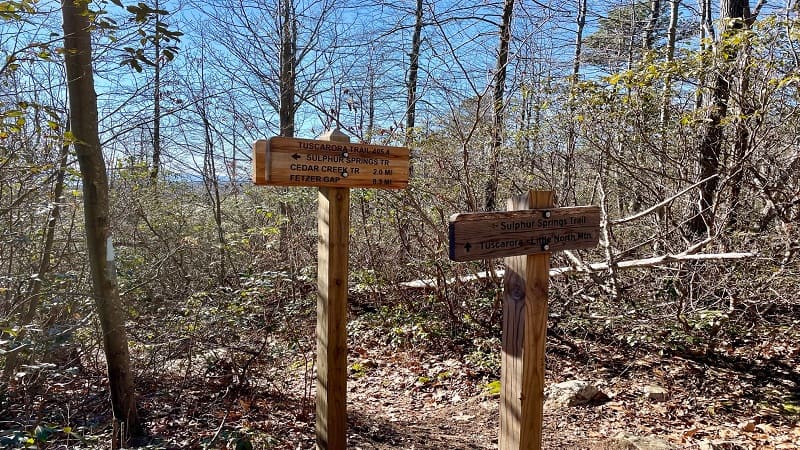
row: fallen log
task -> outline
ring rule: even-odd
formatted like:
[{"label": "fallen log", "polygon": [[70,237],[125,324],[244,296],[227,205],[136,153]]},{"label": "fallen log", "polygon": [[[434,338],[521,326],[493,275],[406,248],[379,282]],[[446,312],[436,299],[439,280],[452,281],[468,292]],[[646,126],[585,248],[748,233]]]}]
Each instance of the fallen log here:
[{"label": "fallen log", "polygon": [[[617,262],[615,266],[619,270],[636,268],[651,267],[655,265],[674,262],[699,261],[733,260],[750,258],[756,256],[754,253],[744,252],[736,252],[732,253],[698,254],[681,254],[664,255],[655,257]],[[607,262],[585,264],[581,266],[570,266],[551,268],[549,272],[550,277],[572,273],[590,273],[610,269]],[[495,277],[500,278],[504,277],[504,270],[500,269],[492,272],[483,271],[475,274],[449,278],[444,282],[448,285],[459,283],[468,284],[483,279]],[[438,289],[438,279],[421,279],[400,283],[400,286],[412,289]]]}]

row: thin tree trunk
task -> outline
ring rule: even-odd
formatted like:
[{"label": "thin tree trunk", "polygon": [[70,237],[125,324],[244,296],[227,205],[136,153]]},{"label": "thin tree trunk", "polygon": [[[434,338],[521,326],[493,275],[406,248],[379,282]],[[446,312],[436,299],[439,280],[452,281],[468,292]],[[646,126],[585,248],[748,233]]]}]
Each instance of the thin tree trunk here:
[{"label": "thin tree trunk", "polygon": [[227,245],[224,233],[221,209],[221,198],[215,160],[215,151],[207,101],[208,97],[206,91],[205,66],[201,61],[200,73],[201,81],[201,101],[197,106],[199,115],[203,125],[204,139],[203,180],[210,204],[213,210],[213,215],[216,227],[218,248],[218,257],[219,263],[217,273],[217,282],[221,285],[225,284],[226,268]]},{"label": "thin tree trunk", "polygon": [[514,0],[505,0],[500,29],[500,39],[494,79],[493,102],[493,120],[488,177],[485,187],[485,211],[492,211],[496,209],[496,199],[498,183],[500,154],[502,147],[504,134],[505,87],[511,31],[510,30],[514,5]]},{"label": "thin tree trunk", "polygon": [[204,156],[204,178],[206,190],[212,207],[217,233],[219,265],[217,273],[218,283],[224,286],[226,273],[226,249],[227,245],[224,233],[221,209],[221,197],[219,187],[219,183],[216,171],[214,146],[211,127],[207,113],[207,108],[204,101],[202,106],[203,110],[201,114],[204,128],[205,149]]},{"label": "thin tree trunk", "polygon": [[[701,14],[700,29],[700,39],[699,44],[701,51],[706,52],[709,48],[706,42],[708,38],[715,39],[714,31],[711,18],[711,0],[699,0]],[[704,104],[704,97],[706,93],[705,87],[707,78],[705,72],[701,72],[698,83],[699,87],[696,94],[695,103],[695,110],[700,110]]]},{"label": "thin tree trunk", "polygon": [[574,91],[580,75],[583,35],[586,21],[587,5],[587,0],[578,0],[578,12],[576,20],[576,36],[574,49],[573,64],[570,82],[570,94],[568,103],[569,123],[567,132],[565,161],[564,168],[562,194],[565,198],[569,198],[570,195],[574,197],[574,181],[573,176],[575,168],[574,156],[577,144],[577,133],[575,119]]},{"label": "thin tree trunk", "polygon": [[[159,33],[160,17],[160,13],[155,13],[156,25],[154,35],[154,61],[155,65],[154,69],[153,118],[152,165],[150,175],[151,183],[157,182],[161,161],[160,117],[161,115],[160,100],[160,78],[161,74],[160,53],[160,37]],[[154,9],[160,10],[159,0],[155,0]]]},{"label": "thin tree trunk", "polygon": [[295,102],[296,68],[296,56],[297,52],[296,43],[297,28],[293,10],[293,0],[282,0],[280,4],[282,17],[280,59],[280,103],[279,107],[280,135],[290,137],[294,136],[295,130],[295,123],[294,119],[296,107]]},{"label": "thin tree trunk", "polygon": [[423,0],[416,0],[414,31],[412,35],[412,48],[409,54],[410,58],[409,71],[407,83],[407,98],[406,121],[406,144],[407,146],[413,136],[413,130],[416,125],[415,118],[417,96],[419,61],[421,42],[421,33],[423,26]]},{"label": "thin tree trunk", "polygon": [[[410,146],[415,134],[419,62],[421,47],[421,37],[423,26],[423,0],[416,0],[414,29],[412,35],[411,49],[409,55],[409,69],[407,83],[407,99],[406,116],[405,145]],[[404,264],[410,259],[410,240],[408,226],[401,221],[399,231],[403,250],[400,256],[400,262]],[[407,205],[410,200],[410,191],[404,190],[402,194],[403,203]],[[414,177],[414,166],[413,161],[409,169],[409,175]]]},{"label": "thin tree trunk", "polygon": [[[280,13],[282,17],[280,59],[280,103],[279,108],[280,136],[293,137],[295,133],[295,114],[296,108],[295,101],[297,54],[297,28],[293,8],[293,0],[280,0]],[[289,224],[291,216],[291,205],[281,199],[279,203],[279,213],[288,219],[280,222],[279,229],[279,250],[282,255],[288,255],[289,247]]]},{"label": "thin tree trunk", "polygon": [[627,70],[632,70],[633,66],[634,56],[634,50],[638,47],[636,43],[636,32],[638,25],[639,21],[635,7],[636,2],[631,0],[630,4],[632,13],[630,18],[629,29],[629,33],[627,53]]},{"label": "thin tree trunk", "polygon": [[373,64],[370,64],[368,78],[369,87],[368,96],[368,107],[366,131],[366,137],[367,135],[366,143],[371,143],[374,137],[375,127],[375,101],[376,85],[375,68]]},{"label": "thin tree trunk", "polygon": [[[674,59],[675,48],[680,0],[670,0],[670,17],[667,40],[667,49],[666,60],[671,63]],[[660,114],[660,125],[663,129],[669,119],[669,108],[671,96],[671,90],[672,78],[670,74],[666,74]]]},{"label": "thin tree trunk", "polygon": [[651,9],[650,16],[646,25],[645,30],[643,46],[644,50],[652,50],[655,39],[655,32],[660,12],[661,6],[660,0],[651,0]]},{"label": "thin tree trunk", "polygon": [[130,363],[127,335],[124,326],[124,316],[119,297],[110,224],[108,180],[99,137],[97,99],[94,88],[89,14],[86,3],[75,0],[64,0],[62,7],[66,72],[68,84],[71,129],[75,138],[74,145],[82,177],[87,255],[91,270],[94,299],[103,335],[104,350],[106,357],[112,408],[116,426],[115,440],[126,442],[133,436],[143,433],[136,406],[133,376]]},{"label": "thin tree trunk", "polygon": [[583,37],[583,32],[585,27],[587,10],[587,0],[578,0],[578,12],[576,20],[576,37],[574,51],[572,73],[572,83],[573,87],[577,82],[580,73]]},{"label": "thin tree trunk", "polygon": [[[672,76],[668,71],[665,76],[660,108],[659,120],[659,124],[661,135],[661,149],[658,155],[659,169],[662,176],[667,177],[669,172],[672,168],[669,156],[669,139],[666,139],[668,122],[670,117],[670,109],[672,98]],[[667,46],[665,59],[668,63],[674,61],[675,48],[680,0],[669,0],[670,10],[670,16],[667,34]],[[656,217],[658,225],[662,232],[660,236],[666,236],[668,233],[669,224],[667,207],[660,207],[657,211]],[[654,241],[654,251],[660,251],[661,247],[664,243],[663,239],[659,238]],[[657,186],[656,189],[659,198],[663,198],[665,194],[664,186]]]}]

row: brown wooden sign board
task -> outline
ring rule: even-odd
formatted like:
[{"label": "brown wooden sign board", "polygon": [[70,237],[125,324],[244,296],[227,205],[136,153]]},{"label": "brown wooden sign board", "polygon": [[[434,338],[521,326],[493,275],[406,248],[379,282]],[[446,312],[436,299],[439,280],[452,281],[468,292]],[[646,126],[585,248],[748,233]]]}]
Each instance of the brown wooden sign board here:
[{"label": "brown wooden sign board", "polygon": [[599,240],[600,208],[596,206],[578,206],[499,212],[477,213],[462,213],[451,216],[449,226],[449,258],[454,261],[465,261],[542,253],[557,251],[595,247]]},{"label": "brown wooden sign board", "polygon": [[367,188],[404,189],[408,186],[410,152],[408,148],[319,140],[279,137],[274,137],[268,140],[259,140],[254,143],[253,156],[253,182],[257,185],[300,186],[310,186],[344,188]]}]

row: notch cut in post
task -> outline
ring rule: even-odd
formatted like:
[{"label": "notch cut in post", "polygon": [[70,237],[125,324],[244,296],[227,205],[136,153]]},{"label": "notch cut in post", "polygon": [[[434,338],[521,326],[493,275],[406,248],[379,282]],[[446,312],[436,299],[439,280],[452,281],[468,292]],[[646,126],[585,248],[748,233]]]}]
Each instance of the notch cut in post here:
[{"label": "notch cut in post", "polygon": [[[549,284],[550,253],[505,257],[506,271],[504,279],[503,304],[500,427],[499,450],[541,449],[542,439],[545,346],[547,319],[547,299]],[[553,208],[553,191],[532,191],[527,194],[509,199],[507,207],[509,211],[528,209]]]},{"label": "notch cut in post", "polygon": [[[349,218],[350,192],[349,188],[320,187],[318,197],[318,283],[316,336],[317,344],[316,425],[316,446],[318,450],[346,450],[347,415],[346,408],[347,356],[347,340],[346,335],[349,250]],[[350,142],[350,138],[335,128],[318,139],[340,142]]]}]

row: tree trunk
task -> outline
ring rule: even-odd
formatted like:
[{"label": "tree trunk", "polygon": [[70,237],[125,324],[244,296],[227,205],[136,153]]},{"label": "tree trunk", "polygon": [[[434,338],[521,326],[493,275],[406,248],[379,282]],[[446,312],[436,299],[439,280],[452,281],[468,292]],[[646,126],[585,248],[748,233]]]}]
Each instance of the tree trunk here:
[{"label": "tree trunk", "polygon": [[94,88],[89,14],[86,3],[75,0],[64,0],[62,7],[66,72],[68,83],[71,128],[75,139],[74,145],[82,177],[87,255],[92,277],[94,299],[103,335],[113,414],[119,425],[115,429],[119,431],[113,438],[126,442],[133,436],[140,435],[143,431],[136,407],[134,385],[123,313],[120,302],[116,277],[110,224],[108,180],[99,138],[97,100]]},{"label": "tree trunk", "polygon": [[419,61],[421,42],[421,33],[423,25],[423,0],[416,0],[415,17],[416,17],[412,39],[412,46],[410,54],[410,58],[409,73],[407,83],[407,98],[406,121],[406,146],[409,143],[413,135],[413,130],[415,126],[416,94],[417,90],[418,78]]},{"label": "tree trunk", "polygon": [[295,20],[293,8],[293,0],[281,0],[280,5],[282,17],[280,58],[280,103],[279,107],[280,135],[290,137],[294,136],[295,130],[295,88],[296,82],[297,26]]},{"label": "tree trunk", "polygon": [[[722,120],[727,115],[727,102],[730,90],[727,78],[722,75],[717,75],[711,97],[707,122],[699,147],[698,174],[698,179],[706,179],[718,173],[723,137],[724,139]],[[699,198],[692,218],[689,222],[689,228],[697,236],[709,235],[713,226],[714,218],[713,206],[718,184],[718,178],[710,178],[699,186]]]},{"label": "tree trunk", "polygon": [[574,91],[579,79],[580,71],[583,40],[583,33],[586,21],[587,5],[587,0],[578,0],[578,11],[576,21],[576,36],[574,49],[573,64],[570,82],[570,94],[568,103],[569,121],[567,132],[565,161],[563,177],[564,181],[561,192],[561,195],[566,199],[575,197],[573,176],[575,167],[574,156],[577,144],[577,135],[575,117]]},{"label": "tree trunk", "polygon": [[[711,0],[700,0],[701,15],[700,28],[700,37],[699,44],[701,51],[707,51],[708,47],[706,43],[707,38],[715,39],[715,36],[712,24],[711,15]],[[698,82],[700,87],[697,91],[695,101],[695,110],[699,110],[703,107],[706,81],[706,76],[705,72],[701,72]]]},{"label": "tree trunk", "polygon": [[[295,133],[295,98],[297,55],[297,28],[293,8],[293,0],[280,0],[279,5],[282,17],[281,32],[280,63],[280,103],[279,108],[280,136],[293,137]],[[289,220],[282,220],[279,226],[279,250],[282,255],[288,255],[289,247]],[[279,203],[279,211],[282,216],[291,218],[291,205],[281,199]]]},{"label": "tree trunk", "polygon": [[496,199],[498,183],[500,154],[503,142],[504,132],[505,88],[509,48],[511,33],[510,29],[514,4],[514,0],[505,0],[500,29],[500,39],[494,79],[493,102],[493,120],[491,144],[489,156],[488,178],[485,185],[485,211],[492,211],[496,209]]},{"label": "tree trunk", "polygon": [[573,87],[577,82],[578,77],[580,73],[583,38],[583,32],[585,27],[587,10],[587,0],[578,0],[578,13],[576,19],[576,37],[574,51],[572,73],[572,83]]},{"label": "tree trunk", "polygon": [[[724,135],[723,130],[724,126],[723,120],[727,114],[728,102],[730,95],[730,81],[725,73],[717,73],[710,97],[709,110],[706,127],[703,133],[698,150],[698,179],[705,179],[718,173]],[[715,221],[714,202],[719,182],[717,176],[703,183],[699,187],[698,201],[693,216],[688,222],[689,230],[695,235],[699,237],[710,235]],[[749,2],[745,0],[720,0],[720,16],[722,20],[721,46],[731,33],[739,32],[750,18]],[[725,62],[736,58],[735,54],[721,52]]]},{"label": "tree trunk", "polygon": [[[674,58],[678,19],[680,0],[670,0],[670,17],[667,40],[667,49],[666,60],[670,63]],[[670,74],[666,74],[660,114],[660,127],[664,128],[669,118],[669,107],[672,96],[671,87],[672,78]]]},{"label": "tree trunk", "polygon": [[[738,225],[740,218],[741,197],[745,171],[745,162],[750,146],[750,131],[748,127],[748,119],[754,114],[755,109],[749,102],[745,94],[749,87],[749,71],[745,65],[742,72],[740,85],[741,93],[738,116],[735,121],[735,133],[733,145],[733,163],[731,179],[730,208],[731,208],[728,220],[728,226],[735,227]],[[747,64],[747,56],[745,56],[743,64]]]},{"label": "tree trunk", "polygon": [[660,0],[651,0],[651,13],[645,28],[644,39],[643,46],[645,50],[652,50],[655,39],[655,31],[660,12],[661,6]]},{"label": "tree trunk", "polygon": [[[160,38],[159,31],[160,19],[160,14],[155,13],[156,24],[154,35],[154,88],[153,97],[154,101],[153,110],[153,116],[152,165],[150,175],[151,184],[157,182],[161,161],[160,117],[161,113],[160,102],[160,77],[161,73],[160,54]],[[159,0],[155,0],[154,7],[155,11],[160,9]]]},{"label": "tree trunk", "polygon": [[[733,227],[739,226],[742,189],[744,183],[745,167],[747,156],[750,151],[750,142],[751,136],[748,122],[758,120],[755,116],[756,108],[749,94],[750,88],[750,44],[744,41],[742,50],[739,54],[739,65],[738,74],[739,82],[737,87],[739,91],[736,97],[737,112],[734,121],[735,126],[732,157],[733,156],[731,172],[730,212],[728,220],[728,226]],[[755,18],[756,12],[751,16],[749,8],[743,11],[745,18],[745,26],[749,26]]]},{"label": "tree trunk", "polygon": [[744,27],[745,22],[749,21],[751,16],[749,2],[748,0],[720,0],[720,16],[723,21],[727,19],[739,19],[742,23],[734,24],[729,28],[724,28],[728,25],[723,24],[723,32],[731,30],[738,30]]},{"label": "tree trunk", "polygon": [[212,209],[217,233],[218,254],[219,262],[217,273],[218,280],[217,281],[219,285],[225,285],[227,245],[224,233],[223,225],[220,190],[218,177],[216,171],[214,146],[211,127],[207,112],[208,111],[204,101],[203,103],[202,119],[204,130],[205,149],[204,154],[204,182]]},{"label": "tree trunk", "polygon": [[368,76],[369,91],[368,92],[367,120],[366,129],[366,136],[365,143],[372,143],[373,141],[375,130],[375,95],[377,87],[376,83],[375,66],[371,63],[369,67]]}]

